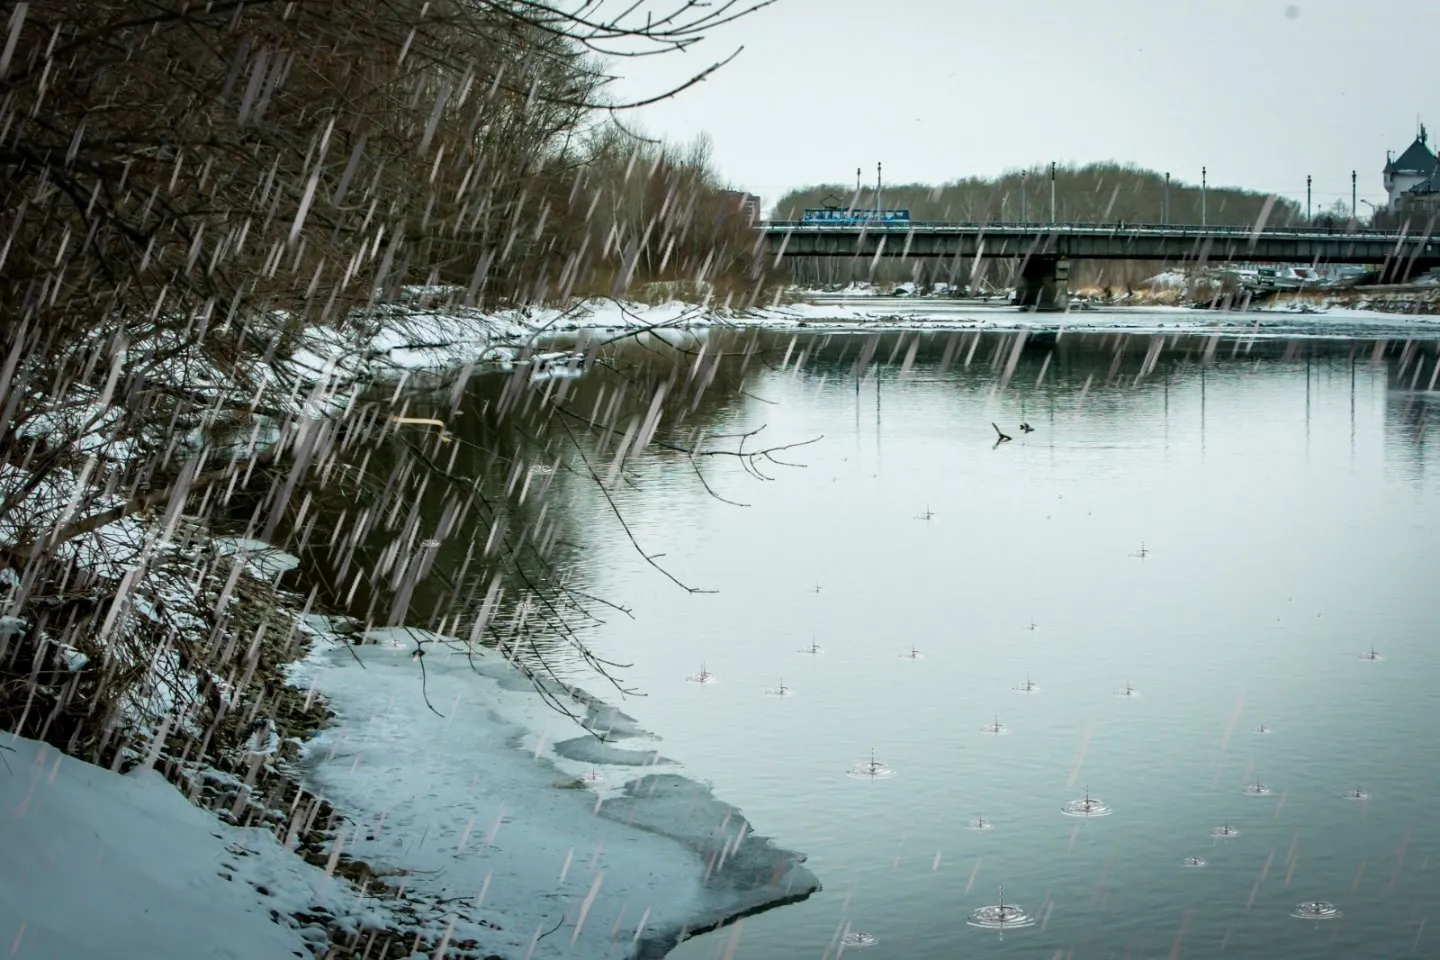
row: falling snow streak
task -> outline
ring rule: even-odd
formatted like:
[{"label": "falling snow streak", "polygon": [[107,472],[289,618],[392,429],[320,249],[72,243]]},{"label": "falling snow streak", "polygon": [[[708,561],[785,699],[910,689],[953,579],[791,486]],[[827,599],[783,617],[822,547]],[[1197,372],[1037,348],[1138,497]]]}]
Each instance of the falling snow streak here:
[{"label": "falling snow streak", "polygon": [[1245,692],[1242,688],[1227,720],[1225,728],[1220,745],[1220,752],[1223,758],[1232,735],[1243,714]]},{"label": "falling snow streak", "polygon": [[1411,839],[1411,833],[1413,825],[1407,825],[1405,833],[1397,847],[1396,856],[1396,862],[1386,887],[1387,893],[1392,892],[1399,877]]},{"label": "falling snow streak", "polygon": [[1093,719],[1088,721],[1078,745],[1075,759],[1065,784],[1067,789],[1073,788],[1077,782],[1094,728]]},{"label": "falling snow streak", "polygon": [[1272,850],[1268,855],[1258,877],[1255,882],[1246,903],[1246,910],[1250,909],[1260,888],[1267,876],[1274,858],[1274,851]]},{"label": "falling snow streak", "polygon": [[1185,934],[1196,913],[1194,909],[1186,910],[1176,931],[1170,952],[1170,960],[1178,960],[1181,956],[1181,949]]}]

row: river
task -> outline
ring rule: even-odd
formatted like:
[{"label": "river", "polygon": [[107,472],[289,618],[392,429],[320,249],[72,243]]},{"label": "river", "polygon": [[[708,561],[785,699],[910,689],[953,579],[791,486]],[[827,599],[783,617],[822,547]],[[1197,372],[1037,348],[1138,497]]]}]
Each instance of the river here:
[{"label": "river", "polygon": [[[1440,926],[1424,927],[1440,900],[1440,827],[1432,813],[1440,782],[1440,674],[1430,592],[1440,562],[1433,381],[1440,341],[1294,340],[1180,334],[895,332],[878,335],[715,330],[614,343],[601,353],[606,364],[563,386],[571,427],[541,401],[562,387],[491,376],[471,379],[453,427],[475,469],[510,489],[512,523],[551,543],[572,587],[615,604],[577,633],[638,696],[623,699],[535,627],[558,672],[617,702],[776,843],[807,854],[824,892],[680,945],[675,959],[833,957],[842,930],[870,933],[873,958],[1203,956],[1335,957],[1433,955]],[[584,462],[605,475],[617,441],[566,443],[583,415],[600,419],[619,382],[632,384],[623,406],[642,420],[654,383],[670,383],[657,440],[683,446],[696,434],[754,434],[745,449],[803,443],[746,465],[733,456],[690,458],[655,445],[630,458],[603,495]],[[312,577],[331,607],[382,615],[334,549]],[[1001,933],[965,924],[1001,887],[1036,923]],[[442,626],[458,589],[430,578],[414,585],[408,617]],[[458,569],[486,527],[441,544],[434,568]],[[1106,817],[1067,818],[1060,807],[1088,792],[1114,810]],[[1331,900],[1342,916],[1319,923],[1290,917],[1297,903]],[[866,782],[846,775],[873,752],[896,775]],[[459,595],[485,593],[479,562],[460,578]],[[414,504],[423,525],[440,522],[444,497]],[[369,563],[390,539],[378,535],[361,545]],[[719,683],[686,683],[703,665]],[[1211,839],[1227,823],[1239,836]]]}]

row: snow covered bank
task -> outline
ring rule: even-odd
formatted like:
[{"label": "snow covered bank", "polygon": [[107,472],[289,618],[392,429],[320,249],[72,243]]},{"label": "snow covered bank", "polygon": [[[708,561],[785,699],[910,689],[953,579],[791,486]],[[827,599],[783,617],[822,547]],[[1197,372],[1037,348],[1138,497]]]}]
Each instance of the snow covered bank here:
[{"label": "snow covered bank", "polygon": [[229,827],[190,802],[156,771],[141,767],[124,776],[63,755],[43,743],[6,736],[0,754],[6,764],[0,772],[0,935],[16,960],[97,957],[113,960],[250,960],[307,957],[326,944],[328,925],[358,930],[374,921],[376,911],[345,881],[311,865],[280,845],[268,829]]},{"label": "snow covered bank", "polygon": [[652,305],[613,300],[584,300],[565,307],[526,307],[487,312],[471,308],[445,305],[442,297],[416,295],[378,310],[354,329],[310,328],[287,365],[308,382],[346,381],[489,364],[507,370],[537,351],[535,346],[549,336],[587,329],[620,331],[653,328],[689,328],[731,322],[741,318],[743,312],[673,300]]},{"label": "snow covered bank", "polygon": [[[310,743],[303,769],[308,780],[354,822],[340,837],[343,852],[402,882],[417,920],[432,935],[472,938],[508,960],[555,958],[648,958],[661,956],[683,938],[741,916],[804,898],[821,888],[799,856],[755,835],[737,809],[714,798],[705,786],[676,773],[646,773],[667,762],[633,720],[578,690],[554,684],[552,691],[613,743],[588,750],[579,744],[597,742],[541,703],[529,680],[498,654],[418,631],[388,630],[366,634],[371,643],[345,648],[343,640],[318,633],[315,652],[295,668],[296,681],[315,686],[337,715],[337,722]],[[551,742],[550,731],[565,733],[559,744]],[[416,658],[417,638],[427,652]]]},{"label": "snow covered bank", "polygon": [[294,358],[295,370],[312,381],[368,377],[404,378],[417,373],[489,366],[508,371],[535,363],[534,377],[540,379],[539,358],[552,340],[584,331],[618,337],[643,331],[736,328],[846,330],[1069,330],[1164,332],[1245,330],[1256,335],[1340,336],[1400,334],[1433,328],[1440,318],[1364,301],[1362,311],[1349,302],[1310,304],[1303,313],[1277,303],[1278,310],[1254,309],[1242,313],[1146,303],[1053,313],[1024,312],[1000,300],[982,302],[878,295],[870,291],[741,309],[671,301],[651,305],[611,300],[581,301],[567,307],[525,308],[490,313],[441,305],[398,304],[379,313],[363,338],[327,330],[312,331]]}]

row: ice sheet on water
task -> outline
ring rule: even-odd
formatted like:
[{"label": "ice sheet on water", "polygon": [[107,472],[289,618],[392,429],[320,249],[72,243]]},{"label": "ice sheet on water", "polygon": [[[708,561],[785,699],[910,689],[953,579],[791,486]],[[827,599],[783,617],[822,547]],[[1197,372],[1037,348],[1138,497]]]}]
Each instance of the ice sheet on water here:
[{"label": "ice sheet on water", "polygon": [[425,644],[459,643],[459,639],[419,628],[399,626],[368,629],[362,633],[364,643],[390,648],[413,651],[419,648],[424,649]]},{"label": "ice sheet on water", "polygon": [[[319,645],[294,672],[302,686],[314,682],[338,718],[310,744],[305,757],[309,780],[349,816],[357,828],[346,843],[353,856],[384,869],[407,870],[407,891],[434,906],[433,921],[441,930],[453,919],[453,939],[474,937],[487,952],[536,960],[596,960],[660,956],[687,930],[698,933],[720,920],[806,896],[819,886],[794,855],[738,834],[744,818],[692,780],[644,780],[647,792],[604,801],[589,790],[562,789],[575,781],[557,768],[548,732],[575,727],[543,704],[526,679],[496,651],[439,644],[418,662],[403,647]],[[581,718],[600,715],[592,696],[550,680]],[[625,791],[613,778],[606,791]]]},{"label": "ice sheet on water", "polygon": [[604,736],[609,740],[652,736],[649,732],[642,728],[636,720],[613,706],[593,700],[586,704],[586,714],[583,723],[586,729]]},{"label": "ice sheet on water", "polygon": [[553,750],[558,756],[578,762],[595,765],[642,766],[673,763],[674,761],[659,755],[658,751],[624,749],[601,741],[592,736],[582,736],[554,743]]},{"label": "ice sheet on water", "polygon": [[[692,936],[769,905],[802,900],[821,889],[817,876],[803,866],[805,855],[776,847],[770,839],[751,833],[750,825],[737,808],[714,797],[708,786],[678,774],[649,774],[625,785],[623,795],[603,801],[599,815],[679,839],[710,865],[699,909],[684,929],[685,936]],[[657,929],[650,952],[641,951],[640,957],[660,957],[681,939],[682,929],[672,926]]]},{"label": "ice sheet on water", "polygon": [[513,664],[489,650],[472,666],[479,675],[495,680],[503,690],[530,693],[538,683],[551,696],[572,701],[583,712],[582,725],[585,729],[610,741],[633,738],[652,738],[653,734],[641,727],[635,719],[617,708],[602,701],[578,687],[546,677],[531,679],[520,672]]}]

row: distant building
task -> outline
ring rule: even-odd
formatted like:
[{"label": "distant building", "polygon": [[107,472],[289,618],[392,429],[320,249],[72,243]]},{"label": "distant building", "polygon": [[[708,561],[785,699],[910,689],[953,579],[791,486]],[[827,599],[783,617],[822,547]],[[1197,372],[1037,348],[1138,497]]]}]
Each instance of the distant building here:
[{"label": "distant building", "polygon": [[1391,213],[1420,212],[1433,211],[1436,202],[1440,197],[1440,182],[1436,179],[1440,170],[1440,163],[1429,147],[1426,128],[1422,125],[1415,141],[1398,157],[1388,156],[1383,172],[1384,184],[1388,198],[1387,208]]},{"label": "distant building", "polygon": [[722,195],[726,200],[735,204],[735,208],[745,217],[747,221],[753,223],[761,219],[760,198],[756,195],[741,191],[724,191]]},{"label": "distant building", "polygon": [[1430,177],[1412,186],[1400,195],[1397,215],[1402,220],[1408,220],[1416,227],[1422,226],[1430,219],[1440,214],[1440,163]]}]

